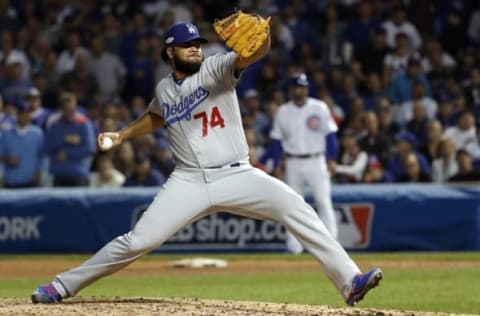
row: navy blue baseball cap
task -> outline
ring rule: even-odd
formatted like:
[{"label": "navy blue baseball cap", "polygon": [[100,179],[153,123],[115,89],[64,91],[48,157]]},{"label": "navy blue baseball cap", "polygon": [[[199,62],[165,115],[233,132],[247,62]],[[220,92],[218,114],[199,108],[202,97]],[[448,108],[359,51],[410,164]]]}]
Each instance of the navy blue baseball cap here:
[{"label": "navy blue baseball cap", "polygon": [[294,75],[289,79],[289,83],[288,86],[296,86],[309,87],[309,82],[307,77],[305,73],[299,73]]},{"label": "navy blue baseball cap", "polygon": [[173,45],[183,44],[194,40],[198,40],[201,44],[209,42],[206,38],[200,36],[198,29],[194,24],[186,22],[178,22],[169,27],[165,32],[164,37],[164,43],[165,47],[162,52],[162,59],[167,62],[168,58],[166,51],[166,47]]},{"label": "navy blue baseball cap", "polygon": [[17,101],[15,105],[18,112],[29,112],[31,110],[31,106],[29,102],[21,101]]},{"label": "navy blue baseball cap", "polygon": [[406,131],[400,133],[395,136],[395,142],[397,143],[402,142],[406,142],[410,144],[411,144],[412,147],[417,147],[418,143],[416,136],[413,133]]}]

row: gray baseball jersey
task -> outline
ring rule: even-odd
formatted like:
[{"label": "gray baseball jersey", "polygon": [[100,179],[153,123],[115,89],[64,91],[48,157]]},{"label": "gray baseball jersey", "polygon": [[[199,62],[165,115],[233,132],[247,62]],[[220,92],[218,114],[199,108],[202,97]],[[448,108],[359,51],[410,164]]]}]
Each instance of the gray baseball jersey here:
[{"label": "gray baseball jersey", "polygon": [[184,167],[203,168],[221,166],[248,158],[248,147],[243,128],[235,87],[237,81],[233,74],[234,70],[235,54],[231,53],[219,55],[205,59],[199,71],[195,74],[186,78],[183,82],[177,83],[171,74],[159,82],[155,90],[155,96],[149,107],[149,111],[162,116],[166,120],[171,148],[176,164]]}]

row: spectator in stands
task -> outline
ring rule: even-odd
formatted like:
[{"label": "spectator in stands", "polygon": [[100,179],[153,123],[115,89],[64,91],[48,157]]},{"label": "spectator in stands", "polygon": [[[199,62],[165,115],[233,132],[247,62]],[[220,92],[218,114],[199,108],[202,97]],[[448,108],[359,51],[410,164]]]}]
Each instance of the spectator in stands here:
[{"label": "spectator in stands", "polygon": [[380,98],[387,97],[387,93],[382,84],[381,78],[378,73],[371,73],[367,76],[366,89],[366,93],[363,94],[364,101],[366,110],[374,110],[375,105]]},{"label": "spectator in stands", "polygon": [[295,42],[291,31],[282,20],[279,10],[274,7],[267,12],[271,17],[270,25],[271,33],[271,49],[277,49],[283,52],[290,52],[293,48]]},{"label": "spectator in stands", "polygon": [[[321,41],[320,45],[321,49],[321,64],[327,66],[340,64],[344,62],[349,62],[353,53],[352,49],[346,50],[344,45],[345,43],[345,35],[346,25],[343,21],[339,20],[337,5],[332,2],[328,4],[324,12],[324,23],[321,23],[320,30],[324,36],[319,37]],[[312,43],[312,48],[315,47],[313,39],[306,37],[310,34],[312,34],[309,30],[305,30],[309,33],[301,35],[304,43]],[[294,31],[293,33],[296,40],[299,34]],[[297,49],[299,46],[297,43]]]},{"label": "spectator in stands", "polygon": [[0,63],[7,63],[8,60],[16,60],[21,66],[21,73],[19,77],[23,80],[28,80],[30,76],[31,65],[25,51],[19,48],[15,48],[14,43],[14,37],[12,32],[6,29],[2,29],[0,36]]},{"label": "spectator in stands", "polygon": [[414,24],[413,24],[407,20],[407,16],[405,8],[401,6],[396,6],[392,12],[391,19],[383,23],[383,27],[384,27],[387,33],[387,44],[392,48],[396,47],[395,37],[396,39],[397,34],[402,33],[406,35],[410,39],[409,48],[410,51],[417,50],[422,46],[422,40]]},{"label": "spectator in stands", "polygon": [[59,92],[57,88],[56,78],[51,80],[49,78],[49,73],[42,72],[38,72],[33,75],[33,84],[40,92],[42,102],[42,106],[50,110],[54,110],[58,109],[59,105]]},{"label": "spectator in stands", "polygon": [[428,122],[427,126],[426,137],[425,141],[419,148],[419,152],[423,154],[427,159],[430,165],[439,155],[442,138],[443,131],[441,123],[437,120],[433,120]]},{"label": "spectator in stands", "polygon": [[10,188],[23,188],[39,186],[44,164],[45,145],[43,132],[40,127],[31,124],[30,110],[29,103],[17,103],[17,122],[15,126],[3,132],[0,138],[0,160],[3,160],[5,164],[4,177],[3,182],[5,187]]},{"label": "spectator in stands", "polygon": [[425,117],[429,120],[435,119],[438,111],[438,105],[436,101],[432,98],[426,95],[426,90],[423,82],[415,81],[412,84],[412,99],[404,102],[398,107],[398,110],[395,116],[395,120],[401,125],[405,125],[406,124],[413,119],[414,113],[414,108],[415,104],[421,104],[425,113]]},{"label": "spectator in stands", "polygon": [[348,183],[353,183],[360,182],[362,179],[368,163],[368,154],[360,148],[355,135],[351,131],[345,130],[341,139],[341,154],[339,164],[337,164],[335,168],[336,178],[335,176],[337,182]]},{"label": "spectator in stands", "polygon": [[252,126],[260,143],[264,144],[267,140],[263,138],[262,131],[269,124],[269,120],[266,114],[262,111],[261,106],[261,102],[259,94],[257,90],[253,89],[248,89],[245,93],[243,97],[243,106],[247,114],[253,118]]},{"label": "spectator in stands", "polygon": [[468,29],[468,34],[469,40],[473,43],[477,45],[480,44],[480,8],[478,8],[470,15]]},{"label": "spectator in stands", "polygon": [[136,46],[136,55],[130,62],[130,66],[128,69],[128,80],[126,88],[127,90],[127,96],[131,97],[134,96],[140,96],[147,100],[151,99],[151,94],[153,90],[154,86],[153,62],[149,54],[149,44],[148,37],[142,36],[137,39]]},{"label": "spectator in stands", "polygon": [[389,160],[390,154],[391,145],[392,141],[385,133],[379,130],[379,124],[377,116],[375,112],[368,112],[364,115],[366,134],[358,139],[359,144],[361,149],[366,152],[370,156],[375,156],[383,166],[386,166]]},{"label": "spectator in stands", "polygon": [[76,53],[75,65],[73,69],[64,73],[60,79],[60,85],[64,91],[69,91],[74,93],[79,103],[83,106],[88,105],[95,97],[98,92],[98,85],[96,77],[90,70],[88,64],[88,55],[80,51]]},{"label": "spectator in stands", "polygon": [[356,5],[356,17],[348,25],[346,31],[347,36],[347,40],[357,49],[363,49],[369,46],[371,42],[371,35],[380,25],[380,21],[376,19],[373,15],[372,6],[370,1],[360,0]]},{"label": "spectator in stands", "polygon": [[164,176],[156,169],[152,168],[150,158],[143,153],[139,153],[135,158],[135,165],[133,173],[129,176],[124,184],[125,187],[134,186],[158,186],[162,185],[165,181]]},{"label": "spectator in stands", "polygon": [[441,95],[439,102],[439,106],[437,115],[437,119],[442,125],[443,129],[447,129],[449,127],[455,126],[457,121],[456,117],[456,113],[454,112],[454,108],[453,101],[449,96],[443,95],[442,97]]},{"label": "spectator in stands", "polygon": [[[153,28],[147,23],[146,17],[144,13],[140,11],[136,11],[133,15],[132,20],[132,30],[128,31],[123,34],[122,45],[121,54],[122,52],[122,58],[128,70],[129,70],[134,68],[135,60],[138,56],[138,41],[142,38],[155,35]],[[144,46],[144,43],[140,44]]]},{"label": "spectator in stands", "polygon": [[29,104],[31,112],[31,120],[32,124],[36,125],[44,129],[46,125],[46,121],[51,113],[48,109],[45,109],[42,105],[42,99],[40,94],[40,90],[35,87],[33,87],[28,90],[26,102]]},{"label": "spectator in stands", "polygon": [[425,55],[421,61],[422,67],[424,71],[427,75],[433,71],[439,74],[446,74],[450,73],[456,65],[456,62],[452,55],[444,51],[440,42],[438,39],[432,36],[433,37],[429,37],[425,43],[424,48]]},{"label": "spectator in stands", "polygon": [[0,134],[1,136],[2,130],[7,130],[11,128],[15,125],[15,120],[9,114],[4,111],[4,101],[2,96],[0,93]]},{"label": "spectator in stands", "polygon": [[458,121],[456,126],[453,126],[446,129],[442,137],[448,137],[452,138],[455,144],[457,151],[461,149],[466,150],[469,154],[471,158],[475,160],[480,159],[480,147],[478,143],[477,137],[477,133],[475,123],[475,118],[472,112],[468,111],[463,111],[459,116]]},{"label": "spectator in stands", "polygon": [[470,79],[471,70],[475,69],[477,61],[476,62],[475,51],[472,47],[468,47],[464,49],[464,50],[457,60],[458,61],[456,67],[452,71],[452,75],[462,88],[466,88],[471,84]]},{"label": "spectator in stands", "polygon": [[153,153],[152,162],[152,167],[161,172],[165,179],[169,177],[173,170],[175,165],[172,158],[172,153],[170,149],[168,139],[162,138],[156,141]]},{"label": "spectator in stands", "polygon": [[389,51],[389,49],[386,43],[386,33],[385,29],[381,27],[377,27],[373,33],[371,43],[372,44],[362,48],[354,47],[354,59],[361,63],[362,68],[362,72],[366,75],[373,73],[382,74],[383,72],[384,61],[385,57]]},{"label": "spectator in stands", "polygon": [[396,44],[394,50],[386,54],[383,60],[384,67],[387,68],[391,71],[391,78],[394,78],[405,73],[408,66],[408,63],[411,58],[411,53],[409,49],[409,43],[408,36],[404,33],[398,33],[395,37]]},{"label": "spectator in stands", "polygon": [[429,174],[425,173],[420,167],[418,156],[413,153],[409,153],[404,159],[403,165],[405,166],[403,174],[398,178],[397,182],[411,183],[416,182],[431,182],[431,178]]},{"label": "spectator in stands", "polygon": [[125,83],[126,69],[119,57],[105,50],[104,38],[101,36],[97,36],[92,39],[91,44],[92,55],[88,62],[88,65],[91,72],[95,77],[98,84],[99,92],[102,101],[107,101],[113,99],[120,94]]},{"label": "spectator in stands", "polygon": [[458,173],[458,164],[456,158],[455,145],[452,139],[447,137],[442,139],[440,143],[439,149],[439,153],[438,158],[435,158],[432,164],[432,178],[434,182],[441,183],[445,182],[449,179],[454,176]]},{"label": "spectator in stands", "polygon": [[95,171],[90,174],[90,187],[99,188],[115,188],[122,187],[125,181],[125,176],[121,172],[114,168],[113,163],[110,157],[105,154],[97,156],[95,164]]},{"label": "spectator in stands", "polygon": [[480,181],[480,170],[474,169],[472,157],[470,155],[467,150],[461,149],[456,152],[456,158],[458,166],[458,172],[453,176],[448,179],[449,182],[463,182],[476,181]]},{"label": "spectator in stands", "polygon": [[56,73],[60,76],[66,73],[70,72],[74,70],[77,58],[79,55],[83,55],[89,58],[89,52],[86,48],[82,46],[81,37],[80,33],[76,31],[73,31],[66,35],[65,44],[66,48],[61,52],[56,63]]},{"label": "spectator in stands", "polygon": [[28,90],[32,87],[32,83],[29,77],[23,79],[22,74],[22,62],[18,55],[10,54],[5,62],[5,73],[3,77],[4,78],[0,77],[0,91],[5,101],[14,103],[23,101],[24,98],[27,94]]},{"label": "spectator in stands", "polygon": [[133,147],[136,155],[140,153],[141,153],[149,157],[151,157],[152,156],[155,143],[155,139],[153,135],[151,134],[146,134],[148,135],[143,135],[136,138],[132,140]]},{"label": "spectator in stands", "polygon": [[[359,113],[358,108],[358,103],[361,102],[362,111],[364,108],[363,99],[361,99],[359,91],[358,82],[353,73],[348,72],[343,75],[342,82],[342,86],[341,95],[336,97],[335,99],[338,105],[340,105],[344,111],[347,115],[347,117]],[[360,101],[355,99],[360,98]]]},{"label": "spectator in stands", "polygon": [[424,145],[426,141],[428,122],[429,124],[429,119],[427,116],[426,108],[422,100],[413,102],[413,116],[410,121],[409,120],[405,126],[405,130],[413,134],[416,138],[418,142],[418,146],[420,147]]},{"label": "spectator in stands", "polygon": [[362,182],[365,183],[387,183],[394,182],[394,177],[389,171],[384,168],[376,156],[372,155],[368,157],[368,163],[364,175]]},{"label": "spectator in stands", "polygon": [[153,70],[154,80],[155,83],[159,82],[162,79],[170,74],[172,70],[169,64],[167,64],[163,61],[161,53],[164,47],[164,44],[160,37],[154,37],[150,39],[151,47],[151,58],[152,64],[154,68]]},{"label": "spectator in stands", "polygon": [[202,51],[205,58],[217,54],[227,53],[227,49],[223,42],[221,42],[219,37],[214,31],[210,24],[205,24],[204,27],[199,26],[200,28],[199,32],[209,41],[202,46]]},{"label": "spectator in stands", "polygon": [[441,18],[437,20],[441,27],[440,35],[439,37],[446,51],[455,56],[459,50],[467,45],[468,35],[467,37],[468,20],[466,17],[471,13],[470,11],[469,1],[445,1],[444,6],[445,13]]},{"label": "spectator in stands", "polygon": [[470,104],[472,104],[474,108],[480,108],[480,69],[476,67],[470,70],[469,78],[469,81],[466,83],[465,88],[466,94]]},{"label": "spectator in stands", "polygon": [[348,110],[346,118],[342,123],[340,127],[339,126],[340,131],[345,131],[343,130],[350,129],[356,133],[357,137],[361,137],[365,134],[363,117],[365,113],[364,108],[364,104],[363,99],[359,96],[355,96],[350,102],[347,110]]},{"label": "spectator in stands", "polygon": [[413,93],[412,89],[413,83],[417,82],[422,84],[425,88],[425,92],[424,96],[431,97],[431,89],[430,84],[427,78],[424,74],[419,60],[416,56],[409,59],[407,70],[406,73],[398,76],[392,80],[391,84],[388,89],[388,93],[390,98],[394,104],[400,105],[402,103],[413,99]]},{"label": "spectator in stands", "polygon": [[121,57],[122,35],[122,30],[120,24],[118,20],[113,12],[109,12],[104,15],[104,23],[102,29],[103,30],[104,42],[106,51],[110,52],[118,57]]},{"label": "spectator in stands", "polygon": [[[159,20],[163,19],[167,13],[172,15],[170,20],[172,24],[178,22],[183,21],[188,22],[192,22],[193,17],[192,16],[191,8],[181,1],[173,0],[169,0],[165,1],[161,1],[152,11],[155,16],[155,24],[158,24]],[[143,11],[145,12],[145,6]]]},{"label": "spectator in stands", "polygon": [[50,159],[50,171],[54,178],[54,186],[85,186],[89,184],[89,174],[92,158],[96,148],[94,129],[90,119],[78,111],[77,106],[77,101],[75,95],[71,93],[64,93],[61,98],[61,110],[58,114],[52,115],[46,131],[46,149]]},{"label": "spectator in stands", "polygon": [[430,166],[428,162],[424,156],[420,153],[416,151],[418,141],[412,133],[408,132],[403,132],[398,134],[396,138],[395,151],[391,156],[387,168],[397,182],[406,172],[406,159],[409,154],[414,154],[417,156],[418,162],[420,166],[420,170],[426,174],[430,174]]},{"label": "spectator in stands", "polygon": [[380,98],[377,102],[375,109],[378,118],[379,126],[379,130],[385,134],[391,140],[389,141],[393,141],[395,137],[400,131],[401,129],[399,125],[393,121],[393,110],[390,102],[388,98]]},{"label": "spectator in stands", "polygon": [[285,24],[289,29],[292,34],[294,41],[294,49],[298,47],[303,43],[308,41],[312,41],[312,31],[309,25],[306,20],[299,18],[299,14],[298,9],[300,8],[292,3],[288,2],[282,7],[282,16]]},{"label": "spectator in stands", "polygon": [[29,48],[28,53],[31,64],[32,74],[35,74],[44,70],[45,65],[49,57],[48,57],[53,51],[48,41],[45,36],[41,35],[33,39],[32,38],[33,43]]},{"label": "spectator in stands", "polygon": [[272,95],[277,88],[278,84],[278,75],[279,75],[277,67],[273,62],[267,60],[262,66],[257,77],[251,79],[255,80],[255,84],[254,88],[258,91],[262,91],[263,95]]},{"label": "spectator in stands", "polygon": [[116,156],[114,154],[114,166],[123,174],[128,177],[133,173],[135,166],[135,152],[132,143],[129,141],[125,142],[121,142],[123,143],[118,147]]}]

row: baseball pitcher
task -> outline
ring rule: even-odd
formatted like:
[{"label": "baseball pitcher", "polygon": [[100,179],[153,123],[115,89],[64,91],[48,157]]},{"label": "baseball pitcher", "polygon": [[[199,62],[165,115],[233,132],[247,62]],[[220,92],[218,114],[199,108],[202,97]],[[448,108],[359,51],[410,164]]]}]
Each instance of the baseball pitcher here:
[{"label": "baseball pitcher", "polygon": [[331,236],[312,208],[294,191],[285,184],[250,165],[248,157],[248,148],[243,129],[235,87],[242,70],[267,54],[270,45],[269,20],[238,12],[214,24],[215,29],[233,51],[203,59],[201,44],[208,41],[200,36],[196,26],[190,23],[178,23],[171,26],[164,34],[165,49],[162,54],[163,59],[172,66],[173,72],[157,84],[154,97],[147,110],[142,116],[118,132],[100,134],[98,140],[100,147],[105,149],[137,136],[149,133],[162,126],[167,128],[172,151],[176,162],[176,168],[132,231],[116,238],[99,250],[93,257],[77,267],[57,275],[53,281],[36,289],[31,298],[34,303],[53,303],[75,295],[83,288],[102,277],[119,270],[158,247],[182,227],[202,217],[220,210],[259,219],[273,219],[282,223],[316,256],[347,303],[352,305],[359,301],[373,287],[377,285],[382,277],[382,272],[377,268],[363,274],[343,249]]}]

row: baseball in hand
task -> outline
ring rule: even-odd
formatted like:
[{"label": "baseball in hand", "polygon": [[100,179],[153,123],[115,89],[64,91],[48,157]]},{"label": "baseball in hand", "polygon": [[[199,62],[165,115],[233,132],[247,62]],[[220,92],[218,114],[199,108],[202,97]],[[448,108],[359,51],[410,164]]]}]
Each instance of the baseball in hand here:
[{"label": "baseball in hand", "polygon": [[111,138],[109,137],[103,137],[102,142],[102,148],[103,150],[107,150],[111,148],[113,144],[113,142]]}]

